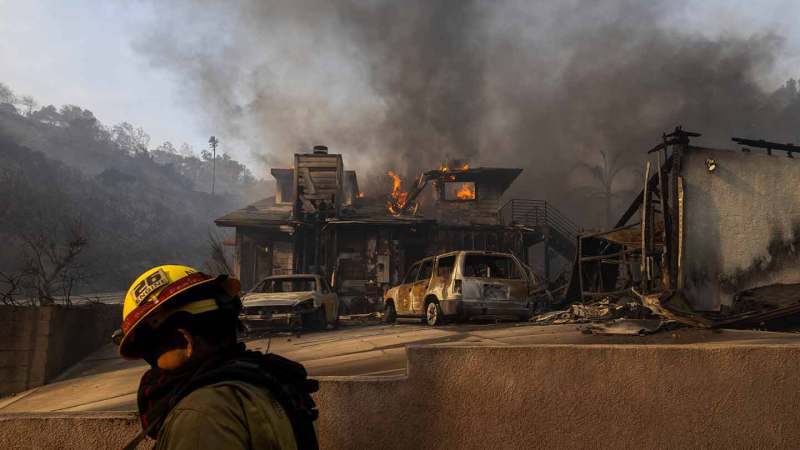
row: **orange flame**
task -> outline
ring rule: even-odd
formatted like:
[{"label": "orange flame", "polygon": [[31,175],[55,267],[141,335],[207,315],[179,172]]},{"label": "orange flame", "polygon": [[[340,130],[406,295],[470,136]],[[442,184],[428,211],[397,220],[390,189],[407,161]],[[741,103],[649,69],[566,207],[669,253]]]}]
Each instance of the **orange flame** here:
[{"label": "orange flame", "polygon": [[438,169],[440,172],[457,171],[465,171],[469,170],[470,167],[468,163],[464,163],[463,165],[456,167],[452,168],[448,167],[448,165],[444,163],[441,163]]},{"label": "orange flame", "polygon": [[392,178],[393,185],[391,194],[391,200],[387,204],[387,208],[390,213],[396,215],[400,214],[405,209],[408,198],[408,192],[401,191],[402,181],[398,175],[393,171],[389,170],[386,174]]},{"label": "orange flame", "polygon": [[476,198],[474,189],[470,183],[462,183],[461,187],[456,191],[456,197],[461,200],[472,200]]},{"label": "orange flame", "polygon": [[357,198],[363,198],[365,197],[365,193],[360,191],[356,194]]}]

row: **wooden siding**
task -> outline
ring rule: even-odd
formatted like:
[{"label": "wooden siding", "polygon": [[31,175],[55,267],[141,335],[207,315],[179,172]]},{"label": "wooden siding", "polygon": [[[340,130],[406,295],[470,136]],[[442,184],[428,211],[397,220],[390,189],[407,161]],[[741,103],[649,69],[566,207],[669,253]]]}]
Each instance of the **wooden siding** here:
[{"label": "wooden siding", "polygon": [[341,205],[343,194],[343,165],[341,155],[335,154],[327,155],[309,154],[295,154],[295,183],[297,196],[302,206],[302,211],[296,212],[312,213],[317,211],[316,205],[325,203],[328,209],[338,212]]}]

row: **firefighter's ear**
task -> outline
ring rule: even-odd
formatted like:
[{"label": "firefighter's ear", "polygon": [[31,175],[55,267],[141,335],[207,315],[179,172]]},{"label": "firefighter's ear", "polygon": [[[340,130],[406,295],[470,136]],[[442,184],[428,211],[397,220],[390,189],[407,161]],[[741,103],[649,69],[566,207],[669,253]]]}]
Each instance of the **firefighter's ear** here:
[{"label": "firefighter's ear", "polygon": [[184,337],[182,338],[186,340],[186,357],[191,358],[195,347],[194,336],[183,328],[178,328],[178,332]]},{"label": "firefighter's ear", "polygon": [[192,356],[194,347],[194,340],[192,336],[187,330],[180,328],[177,331],[183,341],[182,345],[178,345],[176,348],[170,349],[158,356],[157,365],[161,370],[174,370],[179,368],[185,364]]},{"label": "firefighter's ear", "polygon": [[186,347],[185,348],[187,359],[192,357],[195,344],[194,337],[185,329],[179,327],[178,331],[182,336],[186,343]]}]

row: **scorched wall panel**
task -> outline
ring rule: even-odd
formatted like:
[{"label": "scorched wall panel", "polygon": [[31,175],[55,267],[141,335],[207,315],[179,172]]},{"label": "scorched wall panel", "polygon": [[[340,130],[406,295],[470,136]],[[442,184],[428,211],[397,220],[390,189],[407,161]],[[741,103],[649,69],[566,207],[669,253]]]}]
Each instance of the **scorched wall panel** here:
[{"label": "scorched wall panel", "polygon": [[[722,305],[731,305],[735,293],[743,289],[779,283],[800,283],[800,266],[794,244],[800,243],[800,192],[796,185],[800,178],[800,161],[786,157],[782,151],[772,155],[721,150],[691,149],[684,154],[681,164],[685,190],[684,292],[694,307],[700,310],[716,310]],[[707,159],[716,162],[716,169],[710,173],[707,167]]]}]

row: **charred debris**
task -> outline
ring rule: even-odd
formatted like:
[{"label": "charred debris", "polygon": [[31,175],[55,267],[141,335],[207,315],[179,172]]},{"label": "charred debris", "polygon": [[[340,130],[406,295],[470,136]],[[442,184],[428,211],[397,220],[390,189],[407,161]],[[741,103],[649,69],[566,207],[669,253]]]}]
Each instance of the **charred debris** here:
[{"label": "charred debris", "polygon": [[571,279],[563,296],[543,305],[545,309],[555,309],[532,319],[540,323],[587,323],[584,331],[601,334],[638,334],[655,332],[665,324],[679,324],[696,327],[796,329],[800,312],[800,199],[790,180],[800,180],[800,163],[794,157],[800,147],[752,139],[732,138],[742,148],[736,150],[714,149],[695,145],[690,141],[701,136],[678,127],[648,152],[642,189],[612,229],[579,234]]}]

